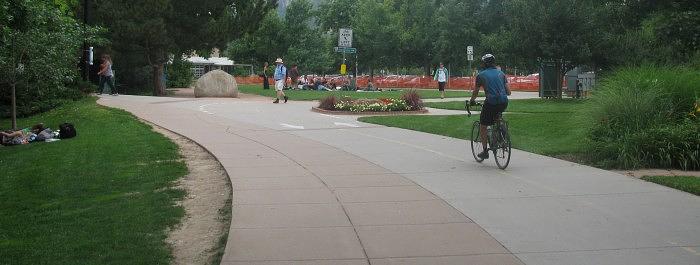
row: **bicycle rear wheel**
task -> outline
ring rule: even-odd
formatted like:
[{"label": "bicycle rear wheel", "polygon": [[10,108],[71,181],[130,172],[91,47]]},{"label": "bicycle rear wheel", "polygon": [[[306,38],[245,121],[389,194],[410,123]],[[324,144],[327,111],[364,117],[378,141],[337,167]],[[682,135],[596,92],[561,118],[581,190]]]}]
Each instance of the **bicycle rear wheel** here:
[{"label": "bicycle rear wheel", "polygon": [[478,157],[478,153],[479,154],[484,151],[483,150],[483,146],[481,142],[480,129],[480,122],[476,120],[473,124],[471,134],[470,142],[472,154],[475,160],[480,163],[485,159],[483,159]]},{"label": "bicycle rear wheel", "polygon": [[502,122],[498,127],[498,131],[496,134],[496,145],[493,149],[494,157],[497,165],[500,169],[504,169],[508,166],[510,161],[512,148],[511,141],[507,126],[505,122]]}]

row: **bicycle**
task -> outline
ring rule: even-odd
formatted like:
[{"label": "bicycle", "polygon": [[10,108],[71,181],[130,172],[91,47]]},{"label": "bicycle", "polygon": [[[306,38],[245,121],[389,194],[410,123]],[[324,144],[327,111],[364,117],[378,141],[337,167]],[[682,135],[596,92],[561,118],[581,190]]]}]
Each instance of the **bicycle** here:
[{"label": "bicycle", "polygon": [[[494,125],[487,127],[487,141],[488,145],[487,149],[493,153],[497,166],[502,170],[506,169],[510,162],[512,146],[511,139],[508,130],[507,123],[500,113]],[[480,136],[480,121],[478,120],[473,123],[471,134],[471,148],[473,156],[477,162],[481,163],[484,159],[478,157],[478,154],[484,151]],[[466,106],[468,117],[472,116],[470,103],[467,99]],[[483,103],[476,103],[475,106],[483,107]]]}]

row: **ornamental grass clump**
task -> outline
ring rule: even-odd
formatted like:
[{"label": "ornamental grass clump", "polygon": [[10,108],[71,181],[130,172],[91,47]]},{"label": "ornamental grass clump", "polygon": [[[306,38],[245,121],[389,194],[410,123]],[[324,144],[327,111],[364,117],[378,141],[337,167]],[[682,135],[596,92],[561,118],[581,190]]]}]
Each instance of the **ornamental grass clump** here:
[{"label": "ornamental grass clump", "polygon": [[653,167],[676,168],[687,170],[700,168],[700,160],[698,152],[700,148],[700,121],[696,104],[700,95],[700,76],[695,69],[680,67],[663,67],[644,66],[621,69],[608,77],[597,87],[592,99],[590,116],[593,120],[593,127],[589,134],[591,155],[600,166],[616,168],[644,168]]},{"label": "ornamental grass clump", "polygon": [[320,109],[329,110],[335,110],[335,106],[337,102],[337,100],[335,96],[334,95],[330,95],[320,100],[319,107]]},{"label": "ornamental grass clump", "polygon": [[403,96],[400,98],[406,102],[406,103],[410,108],[410,110],[419,110],[423,109],[424,105],[420,96],[416,90],[410,90],[401,95]]}]

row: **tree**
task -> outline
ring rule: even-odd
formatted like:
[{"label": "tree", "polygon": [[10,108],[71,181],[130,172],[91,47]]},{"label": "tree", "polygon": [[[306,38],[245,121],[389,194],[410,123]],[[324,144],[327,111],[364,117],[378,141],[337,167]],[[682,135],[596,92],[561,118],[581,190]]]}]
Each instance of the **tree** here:
[{"label": "tree", "polygon": [[76,88],[69,88],[66,84],[74,82],[77,76],[77,71],[75,67],[78,63],[80,46],[84,36],[93,36],[97,29],[91,28],[85,29],[71,17],[63,14],[53,3],[37,0],[10,0],[0,2],[0,86],[3,95],[10,94],[12,128],[17,129],[16,119],[18,112],[17,103],[25,109],[23,113],[27,114],[53,106],[51,102],[61,98],[63,94]]},{"label": "tree", "polygon": [[510,33],[511,38],[510,49],[531,59],[547,59],[564,60],[576,64],[587,63],[591,62],[591,51],[592,43],[596,41],[597,37],[594,30],[593,21],[589,18],[594,12],[591,2],[577,0],[565,0],[552,2],[544,0],[515,0],[508,5],[508,19],[507,29]]},{"label": "tree", "polygon": [[450,69],[452,73],[457,73],[456,69],[467,66],[467,62],[466,46],[472,46],[477,47],[477,51],[482,48],[480,46],[482,36],[478,29],[479,18],[475,15],[478,10],[479,0],[470,1],[458,0],[445,0],[436,13],[436,23],[435,30],[437,35],[433,45],[436,57],[447,63],[451,63],[454,70]]},{"label": "tree", "polygon": [[252,64],[260,64],[273,61],[277,57],[282,57],[287,51],[286,37],[281,34],[284,30],[284,22],[280,19],[276,10],[270,10],[264,17],[258,29],[252,33],[246,33],[241,38],[231,41],[227,46],[225,52],[226,56],[235,60],[244,61],[250,59]]},{"label": "tree", "polygon": [[277,0],[206,0],[194,2],[185,0],[145,0],[136,6],[133,1],[123,0],[97,1],[96,11],[98,23],[108,28],[112,42],[111,49],[115,54],[115,66],[123,68],[121,80],[125,80],[130,86],[138,86],[143,84],[144,65],[148,67],[151,74],[151,81],[155,95],[165,95],[165,87],[162,79],[164,64],[169,61],[170,55],[179,55],[193,50],[208,51],[215,47],[222,48],[233,39],[242,37],[257,28],[264,15],[277,4]]},{"label": "tree", "polygon": [[353,39],[358,49],[360,61],[367,65],[371,76],[374,70],[378,67],[393,65],[399,65],[396,62],[399,57],[398,49],[399,47],[399,32],[400,24],[396,14],[393,11],[394,2],[390,0],[379,2],[375,0],[359,0],[356,4],[357,12],[352,20],[354,38]]},{"label": "tree", "polygon": [[327,39],[330,35],[320,31],[314,22],[314,12],[312,4],[307,0],[294,0],[288,7],[285,18],[285,29],[286,41],[289,45],[286,54],[285,59],[288,63],[297,64],[307,70],[322,72],[328,69],[332,60],[329,52],[331,47],[327,46]]},{"label": "tree", "polygon": [[431,67],[431,63],[436,63],[442,59],[436,58],[434,43],[438,35],[438,28],[442,26],[437,23],[436,15],[436,11],[439,7],[438,3],[434,0],[413,1],[411,0],[400,0],[395,4],[398,8],[396,14],[402,26],[399,32],[400,44],[400,64],[417,65],[423,66],[425,75],[430,75]]},{"label": "tree", "polygon": [[167,18],[173,15],[173,9],[169,0],[144,0],[142,4],[136,5],[127,0],[101,1],[96,7],[98,16],[109,30],[113,48],[116,54],[114,58],[116,67],[122,62],[126,68],[142,69],[146,65],[151,68],[153,90],[153,94],[157,96],[165,95],[165,85],[162,78],[165,64],[169,59],[169,52],[177,48],[171,35],[168,30]]},{"label": "tree", "polygon": [[328,31],[337,33],[338,29],[351,26],[352,19],[356,14],[356,0],[323,0],[320,5],[317,14],[319,25],[322,31]]}]

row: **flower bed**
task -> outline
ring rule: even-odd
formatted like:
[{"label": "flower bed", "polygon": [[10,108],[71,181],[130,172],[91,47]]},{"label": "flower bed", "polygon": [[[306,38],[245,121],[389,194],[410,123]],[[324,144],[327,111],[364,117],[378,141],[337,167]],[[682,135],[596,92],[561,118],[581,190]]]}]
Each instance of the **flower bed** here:
[{"label": "flower bed", "polygon": [[380,99],[370,99],[348,100],[342,100],[338,102],[334,105],[334,110],[340,111],[363,112],[403,111],[407,111],[411,110],[410,106],[403,100],[399,99],[389,99],[384,98]]},{"label": "flower bed", "polygon": [[368,99],[352,99],[348,97],[339,99],[332,95],[321,100],[319,106],[315,110],[344,112],[359,113],[364,113],[399,112],[416,111],[421,112],[425,112],[422,101],[415,91],[410,91],[403,94],[400,99],[390,98]]}]

